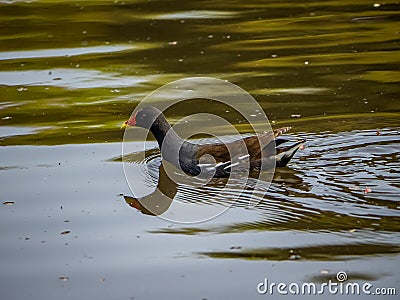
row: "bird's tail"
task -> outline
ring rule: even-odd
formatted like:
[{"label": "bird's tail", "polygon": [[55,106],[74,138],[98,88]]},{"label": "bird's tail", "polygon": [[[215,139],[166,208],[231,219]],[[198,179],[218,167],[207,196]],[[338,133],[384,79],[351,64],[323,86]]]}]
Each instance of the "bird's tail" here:
[{"label": "bird's tail", "polygon": [[302,145],[306,140],[304,139],[300,141],[299,141],[294,144],[290,146],[285,147],[278,150],[278,154],[276,156],[276,167],[283,167],[287,165],[287,164],[291,159],[297,151]]}]

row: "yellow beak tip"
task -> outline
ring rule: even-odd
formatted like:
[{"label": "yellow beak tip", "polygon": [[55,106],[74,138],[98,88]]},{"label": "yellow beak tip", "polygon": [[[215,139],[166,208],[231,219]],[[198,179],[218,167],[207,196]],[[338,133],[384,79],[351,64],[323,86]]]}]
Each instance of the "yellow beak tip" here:
[{"label": "yellow beak tip", "polygon": [[121,129],[126,129],[127,128],[127,124],[125,123],[123,123],[120,128]]}]

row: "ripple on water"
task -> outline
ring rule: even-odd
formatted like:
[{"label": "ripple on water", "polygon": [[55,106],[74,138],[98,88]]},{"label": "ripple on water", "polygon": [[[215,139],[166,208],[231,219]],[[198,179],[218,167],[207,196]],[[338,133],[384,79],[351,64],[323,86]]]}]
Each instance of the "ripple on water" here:
[{"label": "ripple on water", "polygon": [[111,87],[130,87],[144,84],[157,78],[157,75],[139,76],[122,76],[118,73],[107,72],[78,68],[70,69],[52,69],[51,71],[45,70],[6,71],[0,71],[0,84],[10,86],[52,86],[63,87],[71,89]]},{"label": "ripple on water", "polygon": [[123,51],[139,48],[134,45],[100,45],[99,46],[68,48],[46,49],[29,50],[21,51],[6,51],[0,52],[0,60],[26,59],[37,58],[65,57],[92,54],[107,53]]},{"label": "ripple on water", "polygon": [[[400,189],[398,155],[400,147],[399,131],[392,129],[384,129],[379,131],[356,131],[333,134],[298,134],[309,141],[304,150],[298,153],[290,165],[285,168],[277,169],[272,183],[269,189],[253,191],[254,179],[250,178],[246,183],[244,192],[239,187],[244,183],[236,179],[227,184],[226,179],[214,179],[201,188],[185,184],[177,185],[175,200],[200,205],[232,205],[238,209],[247,208],[251,200],[255,200],[259,203],[254,209],[257,213],[258,219],[221,227],[216,231],[243,230],[273,226],[277,229],[318,230],[340,231],[355,228],[378,228],[392,232],[398,230],[399,222],[394,220],[400,216],[398,208]],[[161,161],[159,150],[152,150],[147,153],[145,160],[135,162],[139,164],[149,164],[147,170],[140,173],[143,181],[155,185],[158,180],[158,167]],[[151,171],[151,180],[145,179],[149,177]],[[135,161],[134,155],[130,158]]]}]

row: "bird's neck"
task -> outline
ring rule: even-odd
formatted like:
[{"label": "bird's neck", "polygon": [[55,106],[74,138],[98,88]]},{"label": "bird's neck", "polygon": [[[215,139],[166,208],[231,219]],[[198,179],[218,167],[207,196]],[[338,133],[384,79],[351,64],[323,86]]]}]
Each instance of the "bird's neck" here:
[{"label": "bird's neck", "polygon": [[158,143],[160,149],[162,153],[163,158],[173,163],[176,163],[177,157],[176,157],[179,153],[180,149],[182,145],[186,144],[182,138],[178,135],[167,121],[162,114],[156,118],[156,120],[151,127],[150,130],[156,139]]}]

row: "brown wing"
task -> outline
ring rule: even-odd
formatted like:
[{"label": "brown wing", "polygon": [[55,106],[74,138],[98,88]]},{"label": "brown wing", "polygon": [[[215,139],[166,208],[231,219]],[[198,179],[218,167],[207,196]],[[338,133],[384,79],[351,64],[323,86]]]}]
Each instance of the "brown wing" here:
[{"label": "brown wing", "polygon": [[[260,159],[261,157],[261,152],[267,148],[267,146],[272,145],[275,147],[273,144],[270,144],[275,138],[291,129],[291,127],[283,127],[278,129],[277,129],[272,132],[263,133],[256,136],[252,136],[244,139],[245,142],[247,147],[248,151],[251,160]],[[261,148],[260,146],[261,143]]]},{"label": "brown wing", "polygon": [[[247,148],[248,154],[250,155],[250,160],[259,159],[261,158],[261,151],[268,145],[278,136],[286,132],[292,128],[290,127],[284,127],[275,130],[271,132],[260,134],[256,136],[252,136],[242,139]],[[199,158],[206,154],[212,155],[217,162],[224,162],[232,160],[229,153],[228,147],[232,149],[240,149],[243,141],[239,140],[226,144],[221,143],[215,144],[209,144],[203,145],[198,148],[197,158]],[[243,155],[247,154],[247,153],[243,153]]]},{"label": "brown wing", "polygon": [[209,144],[203,145],[198,148],[197,156],[196,158],[198,159],[204,155],[208,154],[209,155],[213,156],[217,163],[221,162],[225,162],[230,160],[230,157],[228,149],[226,145],[222,143],[218,143],[220,144]]}]

